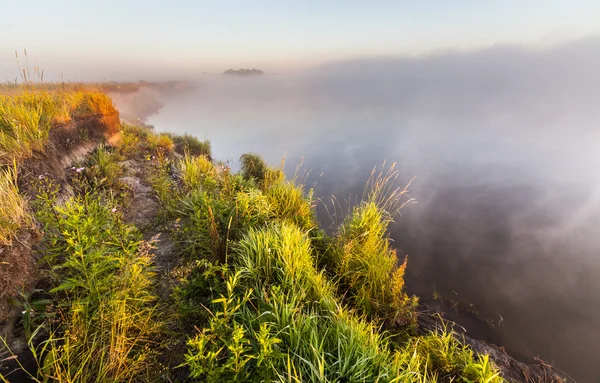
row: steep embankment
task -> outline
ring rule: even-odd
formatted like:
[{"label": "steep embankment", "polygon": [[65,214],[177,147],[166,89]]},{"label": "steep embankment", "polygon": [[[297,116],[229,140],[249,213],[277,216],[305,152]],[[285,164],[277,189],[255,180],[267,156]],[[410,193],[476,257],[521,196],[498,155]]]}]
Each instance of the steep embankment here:
[{"label": "steep embankment", "polygon": [[[33,180],[42,177],[49,177],[61,181],[66,177],[65,169],[68,164],[80,160],[104,140],[115,142],[118,138],[120,126],[119,114],[105,95],[94,92],[73,91],[63,93],[35,91],[14,91],[9,95],[0,95],[0,166],[3,171],[1,189],[2,213],[6,215],[0,221],[3,233],[0,243],[0,253],[2,257],[0,264],[0,323],[4,322],[11,311],[9,307],[9,300],[32,281],[34,270],[32,246],[39,237],[39,231],[33,224],[25,200],[35,198],[35,191],[31,188]],[[24,196],[17,195],[19,187]]]},{"label": "steep embankment", "polygon": [[[60,125],[56,114],[48,114],[41,127],[6,111],[2,131],[16,140],[20,131],[44,132],[38,147],[25,154],[8,144],[4,170],[11,186],[0,191],[19,202],[23,218],[1,223],[10,240],[2,246],[10,251],[26,251],[27,273],[21,270],[15,256],[2,258],[9,296],[24,291],[13,304],[14,315],[6,325],[4,338],[8,346],[0,357],[0,378],[13,382],[29,380],[66,382],[85,381],[252,381],[441,382],[561,381],[550,369],[524,366],[498,349],[466,338],[432,313],[418,313],[417,298],[405,295],[403,276],[407,263],[399,263],[387,235],[387,227],[404,203],[406,189],[394,187],[395,169],[385,169],[368,180],[368,195],[356,205],[332,237],[325,234],[316,222],[312,193],[294,180],[286,180],[282,170],[270,167],[256,154],[243,155],[239,174],[211,158],[210,144],[188,136],[159,135],[146,128],[119,123],[114,108],[85,108],[95,112],[84,116],[75,112],[85,109],[68,103],[68,121]],[[44,109],[44,98],[34,98],[31,104],[19,101],[26,116]],[[38,233],[21,248],[21,232]],[[55,101],[71,96],[56,93],[49,98]]]}]

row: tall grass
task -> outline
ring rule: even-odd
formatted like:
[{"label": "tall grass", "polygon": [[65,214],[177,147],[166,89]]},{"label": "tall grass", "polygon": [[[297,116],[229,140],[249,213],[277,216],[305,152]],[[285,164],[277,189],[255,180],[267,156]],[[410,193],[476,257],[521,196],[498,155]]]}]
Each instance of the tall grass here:
[{"label": "tall grass", "polygon": [[290,221],[307,231],[316,227],[316,220],[314,211],[312,190],[305,194],[303,186],[297,185],[291,181],[282,181],[274,184],[267,188],[264,192],[268,202],[272,207],[272,213],[277,219]]},{"label": "tall grass", "polygon": [[187,153],[192,156],[204,156],[209,159],[212,159],[212,153],[211,144],[209,140],[200,141],[197,137],[191,135],[187,134],[181,135],[170,135],[178,151],[183,154]]},{"label": "tall grass", "polygon": [[392,165],[386,172],[372,173],[362,200],[345,220],[339,229],[334,242],[336,246],[333,251],[332,264],[328,265],[339,280],[339,286],[342,293],[351,304],[372,317],[377,316],[401,325],[412,324],[417,320],[414,312],[417,302],[416,298],[407,296],[403,291],[406,261],[399,263],[396,251],[391,248],[387,232],[388,227],[400,210],[410,199],[403,200],[407,192],[407,188],[397,188],[393,186],[397,176]]},{"label": "tall grass", "polygon": [[335,289],[315,267],[308,238],[292,223],[285,223],[257,230],[251,230],[236,246],[232,257],[233,269],[219,268],[223,286],[220,291],[213,290],[207,321],[198,333],[188,341],[188,351],[185,356],[191,377],[203,382],[237,381],[354,382],[425,382],[442,380],[465,382],[501,382],[497,372],[486,357],[475,358],[471,350],[457,341],[453,333],[444,330],[412,340],[399,349],[391,344],[386,335],[372,322],[341,305],[335,296]]},{"label": "tall grass", "polygon": [[244,153],[240,158],[240,171],[242,175],[246,179],[253,179],[257,181],[260,181],[264,179],[267,170],[267,166],[263,158],[259,155],[255,153]]},{"label": "tall grass", "polygon": [[236,245],[233,257],[237,268],[243,271],[245,277],[250,278],[255,289],[260,291],[273,286],[279,286],[284,293],[297,295],[310,302],[321,302],[330,309],[334,310],[333,291],[323,274],[317,271],[312,254],[311,244],[308,236],[295,225],[283,222],[275,226],[258,230],[250,229],[249,233]]},{"label": "tall grass", "polygon": [[103,93],[92,91],[80,91],[66,92],[58,91],[30,90],[26,89],[10,95],[0,95],[0,165],[10,163],[15,159],[19,161],[30,157],[36,151],[43,151],[50,130],[54,127],[79,119],[95,116],[114,114],[116,110],[110,99]]},{"label": "tall grass", "polygon": [[16,165],[12,167],[0,168],[0,245],[9,244],[19,229],[28,226],[32,224],[32,218],[27,206],[26,200],[19,192],[17,181],[17,170]]},{"label": "tall grass", "polygon": [[212,177],[215,173],[214,167],[211,161],[206,157],[202,156],[194,157],[190,155],[186,155],[179,163],[179,168],[181,176],[181,180],[184,187],[189,190],[194,190],[199,189],[206,185],[207,178],[212,181]]},{"label": "tall grass", "polygon": [[282,169],[278,169],[269,167],[261,156],[255,153],[245,153],[240,158],[240,173],[245,180],[253,180],[262,190],[266,190],[273,185],[279,184],[285,182],[285,176]]},{"label": "tall grass", "polygon": [[53,278],[58,284],[51,291],[59,304],[55,316],[61,320],[57,323],[51,321],[43,324],[50,337],[39,345],[31,348],[39,368],[38,375],[33,377],[36,381],[79,382],[116,382],[149,379],[153,371],[153,352],[150,348],[159,324],[153,314],[155,298],[149,293],[153,274],[148,249],[141,240],[141,236],[133,227],[123,224],[111,210],[110,201],[101,201],[98,195],[89,194],[69,200],[64,206],[47,205],[55,214],[41,214],[40,219],[45,220],[47,253],[46,259],[53,266]]}]

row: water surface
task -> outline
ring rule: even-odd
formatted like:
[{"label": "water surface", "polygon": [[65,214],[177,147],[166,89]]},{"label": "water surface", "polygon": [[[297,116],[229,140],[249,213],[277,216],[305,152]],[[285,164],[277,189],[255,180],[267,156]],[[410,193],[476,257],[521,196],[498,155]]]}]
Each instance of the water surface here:
[{"label": "water surface", "polygon": [[[600,108],[600,83],[595,58],[600,57],[597,40],[590,47],[567,46],[541,52],[502,48],[462,54],[445,54],[418,59],[374,59],[336,63],[302,75],[267,75],[255,78],[225,78],[221,76],[204,76],[193,93],[168,98],[160,112],[147,121],[159,130],[180,133],[188,132],[212,141],[214,158],[229,161],[235,170],[240,154],[251,151],[260,153],[274,166],[285,156],[286,172],[292,174],[300,161],[309,173],[307,184],[315,186],[316,195],[327,201],[332,194],[340,200],[360,195],[371,170],[385,161],[397,163],[402,183],[416,176],[410,194],[420,202],[407,207],[390,229],[395,247],[408,256],[407,289],[429,300],[434,290],[472,304],[494,327],[473,329],[477,335],[499,342],[513,355],[528,360],[539,355],[582,382],[596,381],[600,375],[600,224]],[[320,214],[325,226],[330,223],[326,214]]]}]

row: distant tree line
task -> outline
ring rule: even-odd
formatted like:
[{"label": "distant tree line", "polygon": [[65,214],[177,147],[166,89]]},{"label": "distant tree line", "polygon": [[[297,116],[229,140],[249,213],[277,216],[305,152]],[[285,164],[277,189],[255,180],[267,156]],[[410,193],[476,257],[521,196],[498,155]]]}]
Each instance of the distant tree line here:
[{"label": "distant tree line", "polygon": [[243,76],[256,75],[262,75],[265,73],[261,70],[253,68],[251,69],[245,69],[241,68],[236,70],[232,69],[228,69],[222,74],[227,75],[239,75]]}]

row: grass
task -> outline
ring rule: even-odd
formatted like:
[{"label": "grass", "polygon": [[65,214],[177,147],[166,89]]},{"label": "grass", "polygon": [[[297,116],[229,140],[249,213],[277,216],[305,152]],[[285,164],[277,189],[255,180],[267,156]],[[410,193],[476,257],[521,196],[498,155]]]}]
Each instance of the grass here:
[{"label": "grass", "polygon": [[211,161],[207,157],[203,156],[194,157],[190,155],[186,155],[179,163],[179,166],[181,181],[184,187],[188,190],[196,190],[207,186],[212,181],[215,174],[215,170]]},{"label": "grass", "polygon": [[211,144],[209,140],[200,141],[197,137],[187,134],[181,135],[170,135],[178,151],[182,154],[188,154],[192,156],[203,156],[209,159],[213,158],[212,157],[212,153]]},{"label": "grass", "polygon": [[[386,231],[405,205],[411,202],[407,188],[396,188],[398,174],[392,166],[371,175],[361,201],[353,207],[332,237],[323,232],[316,221],[312,193],[294,179],[286,180],[283,170],[269,167],[258,154],[243,154],[239,174],[232,174],[227,166],[212,161],[209,144],[188,136],[159,135],[149,129],[124,124],[117,148],[100,145],[68,180],[74,195],[62,203],[57,197],[59,185],[47,179],[40,180],[35,208],[37,221],[44,229],[43,251],[49,304],[29,336],[29,345],[38,369],[29,373],[35,382],[84,382],[164,381],[239,382],[502,382],[495,367],[486,355],[477,355],[448,327],[420,335],[414,333],[416,299],[404,293],[405,260],[400,263]],[[0,104],[16,118],[2,120],[3,146],[13,165],[0,168],[1,215],[0,239],[12,237],[17,229],[31,223],[28,208],[17,187],[17,165],[34,151],[42,150],[49,130],[58,124],[108,110],[109,104],[91,95],[61,97],[53,90],[34,97],[16,92]],[[172,278],[165,299],[173,305],[167,309],[157,301],[158,285],[150,249],[137,228],[123,222],[124,199],[117,181],[124,171],[117,163],[122,159],[133,159],[144,166],[162,208],[161,230],[171,226],[178,266],[164,277]],[[164,339],[184,339],[184,343],[164,349]],[[183,147],[183,157],[173,154]]]},{"label": "grass", "polygon": [[46,261],[51,265],[51,279],[56,286],[49,292],[57,304],[53,316],[56,320],[47,320],[35,332],[44,331],[48,333],[47,339],[37,345],[29,343],[38,367],[37,374],[31,374],[34,381],[79,382],[83,381],[114,382],[150,379],[155,362],[151,361],[155,353],[150,346],[160,324],[154,316],[155,297],[150,293],[153,273],[148,248],[135,228],[124,224],[111,208],[116,203],[96,194],[87,194],[72,198],[63,205],[56,205],[55,201],[46,199],[47,207],[54,214],[43,214],[38,217],[45,226]]},{"label": "grass", "polygon": [[[270,169],[256,154],[242,157],[241,180],[211,164],[205,157],[194,158],[188,155],[180,161],[179,183],[174,194],[182,196],[175,210],[179,227],[176,232],[182,254],[193,265],[174,292],[184,327],[197,333],[189,338],[184,364],[192,381],[213,382],[227,381],[330,382],[338,381],[425,382],[433,381],[482,382],[500,382],[497,371],[486,357],[474,356],[469,347],[460,342],[452,331],[443,330],[420,337],[413,334],[416,299],[403,293],[405,262],[399,263],[386,234],[388,225],[406,203],[406,189],[389,188],[396,175],[393,169],[375,174],[369,181],[364,198],[342,224],[334,238],[327,238],[316,223],[311,193],[279,176],[271,183],[264,182]],[[315,237],[328,244],[327,273],[317,263],[321,250],[315,244]],[[205,179],[211,179],[210,188],[205,185]]]},{"label": "grass", "polygon": [[342,293],[352,304],[371,316],[379,316],[387,319],[391,316],[394,321],[399,321],[405,324],[414,322],[414,315],[413,311],[416,306],[416,300],[408,297],[403,292],[404,283],[403,278],[406,262],[398,264],[398,257],[395,250],[390,248],[390,244],[386,232],[389,221],[384,218],[384,214],[378,206],[372,201],[367,201],[354,208],[353,212],[342,225],[336,238],[337,246],[332,267],[334,274],[338,276],[340,289]]},{"label": "grass", "polygon": [[253,179],[257,181],[263,180],[267,171],[267,166],[263,158],[259,155],[255,153],[245,153],[240,158],[240,171],[242,175],[245,179]]},{"label": "grass", "polygon": [[24,88],[10,95],[0,93],[0,165],[11,164],[15,159],[18,163],[32,156],[35,151],[43,151],[50,130],[57,126],[66,124],[73,120],[78,120],[90,117],[117,113],[110,99],[104,94],[99,92],[82,90],[76,91],[50,91]]},{"label": "grass", "polygon": [[19,193],[19,189],[17,181],[17,168],[15,166],[0,169],[0,245],[5,245],[10,244],[15,235],[21,228],[25,228],[31,225],[33,221],[26,202],[25,198]]},{"label": "grass", "polygon": [[397,253],[390,245],[390,241],[387,235],[387,228],[403,207],[413,200],[406,196],[408,187],[398,188],[394,186],[398,174],[392,165],[385,171],[385,163],[379,173],[374,169],[367,183],[362,200],[353,209],[339,228],[334,240],[335,246],[330,262],[326,265],[339,281],[340,292],[351,305],[373,318],[378,317],[392,323],[403,325],[415,325],[416,321],[415,309],[417,305],[417,297],[409,297],[403,292],[404,284],[404,274],[407,263],[407,257],[403,262],[399,262]]},{"label": "grass", "polygon": [[117,180],[123,173],[123,168],[117,163],[121,156],[110,147],[101,143],[89,156],[84,167],[84,173],[89,182],[96,189],[106,186],[108,187],[115,186]]}]

